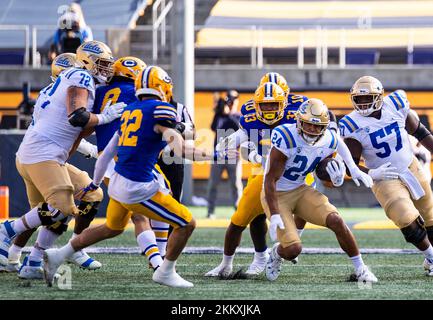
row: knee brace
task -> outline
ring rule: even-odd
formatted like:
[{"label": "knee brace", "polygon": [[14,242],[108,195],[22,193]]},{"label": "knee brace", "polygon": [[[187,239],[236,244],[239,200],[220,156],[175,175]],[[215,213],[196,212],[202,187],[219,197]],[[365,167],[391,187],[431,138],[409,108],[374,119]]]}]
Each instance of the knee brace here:
[{"label": "knee brace", "polygon": [[79,210],[79,214],[81,218],[86,220],[90,222],[94,219],[98,211],[98,210],[100,203],[99,201],[91,202],[81,201],[78,207]]},{"label": "knee brace", "polygon": [[69,219],[67,218],[65,218],[47,227],[47,229],[58,235],[62,235],[66,230],[67,232]]},{"label": "knee brace", "polygon": [[64,218],[63,214],[57,209],[53,208],[50,209],[47,203],[40,203],[38,207],[38,215],[42,225],[47,226],[51,225]]},{"label": "knee brace", "polygon": [[401,229],[406,241],[415,245],[416,245],[423,241],[427,233],[424,223],[424,222],[421,216],[420,216],[414,221],[417,223],[413,224],[413,223],[407,227]]}]

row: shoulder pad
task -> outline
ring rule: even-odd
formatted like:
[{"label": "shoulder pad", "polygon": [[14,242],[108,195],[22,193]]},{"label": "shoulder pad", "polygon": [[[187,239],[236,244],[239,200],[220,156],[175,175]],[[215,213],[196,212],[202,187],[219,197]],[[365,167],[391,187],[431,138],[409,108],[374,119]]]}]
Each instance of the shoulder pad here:
[{"label": "shoulder pad", "polygon": [[409,108],[409,104],[405,91],[401,90],[397,90],[388,95],[387,98],[389,98],[389,99],[391,103],[396,109],[398,111],[402,110],[403,109]]},{"label": "shoulder pad", "polygon": [[278,126],[272,130],[272,145],[274,145],[279,148],[280,148],[282,140],[283,141],[284,141],[286,148],[291,149],[297,147],[295,139],[292,133],[287,126],[281,125],[279,126]]},{"label": "shoulder pad", "polygon": [[331,136],[331,141],[329,145],[329,148],[332,149],[336,149],[338,145],[338,139],[337,134],[334,130],[328,129],[327,130]]},{"label": "shoulder pad", "polygon": [[[352,118],[348,115],[346,115],[339,121],[339,125],[342,136],[344,136],[346,132],[346,136],[347,135],[346,131],[347,129],[348,133],[352,133],[359,129],[359,127]],[[344,128],[343,130],[341,129]]]},{"label": "shoulder pad", "polygon": [[255,114],[254,101],[252,100],[253,99],[249,100],[244,104],[242,106],[240,111],[242,115],[244,115],[249,114],[254,112]]}]

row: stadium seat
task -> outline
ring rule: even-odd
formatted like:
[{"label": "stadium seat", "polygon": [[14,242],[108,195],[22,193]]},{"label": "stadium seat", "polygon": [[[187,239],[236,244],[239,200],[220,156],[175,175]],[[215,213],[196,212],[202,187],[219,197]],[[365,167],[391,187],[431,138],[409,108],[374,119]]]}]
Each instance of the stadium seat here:
[{"label": "stadium seat", "polygon": [[418,48],[414,49],[413,53],[408,55],[408,63],[417,64],[433,64],[433,48]]},{"label": "stadium seat", "polygon": [[377,50],[373,49],[347,49],[346,52],[346,64],[359,65],[373,65],[378,63],[379,58],[380,54]]},{"label": "stadium seat", "polygon": [[24,52],[14,51],[8,51],[4,52],[0,52],[0,64],[3,65],[23,65],[24,63]]}]

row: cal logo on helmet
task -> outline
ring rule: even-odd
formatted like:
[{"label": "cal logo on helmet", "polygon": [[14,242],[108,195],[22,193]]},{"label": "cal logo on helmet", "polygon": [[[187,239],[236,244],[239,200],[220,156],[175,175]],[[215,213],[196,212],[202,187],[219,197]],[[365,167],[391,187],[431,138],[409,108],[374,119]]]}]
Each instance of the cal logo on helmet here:
[{"label": "cal logo on helmet", "polygon": [[137,66],[137,62],[131,59],[127,59],[123,61],[122,64],[123,66],[128,67],[133,67]]}]

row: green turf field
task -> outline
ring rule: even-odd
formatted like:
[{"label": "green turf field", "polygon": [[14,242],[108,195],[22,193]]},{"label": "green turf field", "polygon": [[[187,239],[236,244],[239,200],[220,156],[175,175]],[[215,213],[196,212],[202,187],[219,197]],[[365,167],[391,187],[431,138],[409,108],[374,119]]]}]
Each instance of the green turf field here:
[{"label": "green turf field", "polygon": [[[278,281],[270,283],[263,275],[256,279],[240,280],[223,280],[204,278],[203,274],[217,265],[221,258],[221,254],[183,254],[177,263],[177,271],[195,284],[194,288],[187,290],[169,288],[153,283],[151,279],[151,272],[144,257],[137,254],[94,254],[103,264],[103,268],[93,272],[81,270],[72,265],[72,290],[61,290],[57,287],[47,288],[44,282],[19,280],[14,274],[0,274],[0,300],[11,299],[200,299],[208,300],[227,299],[398,299],[430,299],[433,295],[433,279],[425,277],[421,266],[423,259],[419,254],[376,254],[364,255],[364,259],[379,279],[379,283],[371,286],[365,286],[346,281],[352,271],[351,263],[344,254],[305,254],[300,256],[300,262],[296,265],[285,263]],[[354,233],[361,248],[397,248],[412,249],[397,230],[355,230]],[[198,228],[188,243],[189,247],[222,246],[225,229],[220,228]],[[304,247],[337,248],[338,244],[333,234],[327,230],[306,230],[302,238]],[[342,210],[347,223],[376,219],[383,220],[384,216],[380,209],[352,210]],[[132,231],[127,231],[122,236],[97,244],[105,247],[136,246]],[[247,267],[252,258],[251,254],[238,254],[235,259],[235,268]],[[244,234],[241,247],[252,247],[248,230]],[[66,234],[60,239],[59,244],[65,243],[71,234]],[[230,215],[230,210],[218,211],[218,215]],[[196,211],[197,216],[204,213]]]}]

